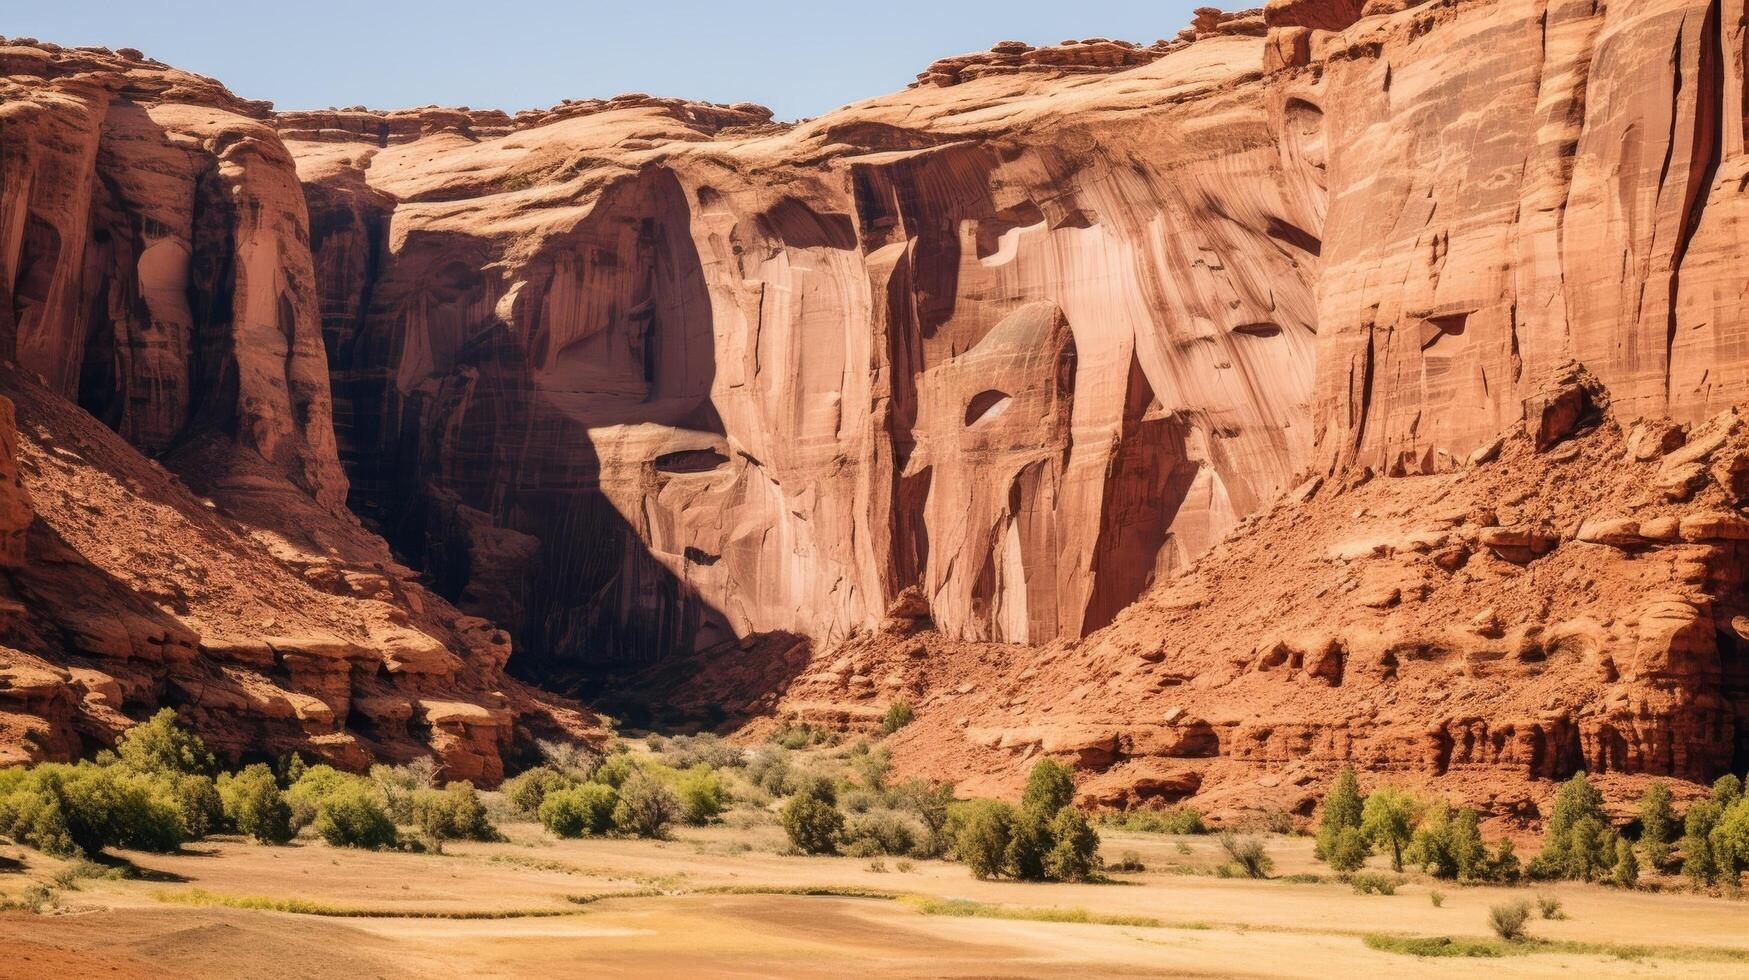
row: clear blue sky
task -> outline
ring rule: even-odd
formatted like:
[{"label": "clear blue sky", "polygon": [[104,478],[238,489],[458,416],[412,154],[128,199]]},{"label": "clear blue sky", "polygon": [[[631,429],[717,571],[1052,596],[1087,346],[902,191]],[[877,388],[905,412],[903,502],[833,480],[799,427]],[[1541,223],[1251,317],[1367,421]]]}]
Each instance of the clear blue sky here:
[{"label": "clear blue sky", "polygon": [[622,0],[345,0],[12,0],[0,24],[0,32],[74,45],[133,47],[170,64],[219,78],[241,96],[271,100],[281,108],[363,105],[385,108],[433,103],[514,110],[633,91],[725,102],[752,101],[771,106],[782,119],[809,116],[902,87],[932,60],[1013,38],[1036,44],[1098,36],[1148,42],[1175,34],[1207,0]]}]

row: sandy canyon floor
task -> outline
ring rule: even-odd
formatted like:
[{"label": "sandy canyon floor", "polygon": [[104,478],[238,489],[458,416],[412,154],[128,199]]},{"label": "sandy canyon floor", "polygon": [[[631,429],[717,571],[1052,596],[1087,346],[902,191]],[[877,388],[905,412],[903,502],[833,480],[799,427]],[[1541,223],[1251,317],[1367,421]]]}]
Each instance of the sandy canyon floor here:
[{"label": "sandy canyon floor", "polygon": [[[1535,889],[1461,888],[1411,876],[1392,896],[1361,896],[1344,883],[1286,880],[1322,871],[1306,838],[1270,837],[1277,878],[1265,882],[1219,878],[1207,873],[1221,859],[1215,838],[1106,832],[1106,857],[1134,850],[1149,869],[1102,884],[1046,885],[972,880],[962,865],[931,861],[899,862],[783,856],[781,833],[770,827],[683,829],[670,841],[554,841],[529,824],[507,826],[503,844],[451,844],[446,855],[352,852],[310,843],[280,849],[217,838],[172,856],[127,854],[142,872],[135,881],[85,880],[48,914],[0,913],[0,977],[588,977],[925,976],[969,977],[1474,975],[1481,968],[1516,976],[1749,976],[1748,910],[1740,900],[1564,884]],[[1487,937],[1487,908],[1507,899],[1558,896],[1564,917],[1532,922],[1537,943],[1503,959],[1411,957],[1370,947],[1381,936]],[[8,847],[0,889],[53,879],[60,862]],[[1044,908],[1087,922],[1035,921]]]}]

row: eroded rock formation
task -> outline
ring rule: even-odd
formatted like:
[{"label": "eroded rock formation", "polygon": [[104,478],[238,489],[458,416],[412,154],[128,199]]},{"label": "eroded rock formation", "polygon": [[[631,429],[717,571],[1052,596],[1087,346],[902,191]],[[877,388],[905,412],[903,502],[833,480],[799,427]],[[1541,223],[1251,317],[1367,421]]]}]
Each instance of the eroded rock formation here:
[{"label": "eroded rock formation", "polygon": [[[1039,49],[1015,42],[933,63],[910,89],[789,125],[760,108],[628,95],[515,115],[472,109],[273,111],[135,54],[7,45],[0,117],[0,341],[17,365],[25,498],[0,491],[0,557],[20,584],[58,565],[37,541],[47,527],[97,568],[70,484],[54,450],[74,402],[117,433],[114,467],[151,453],[218,507],[227,533],[271,545],[261,560],[345,604],[321,623],[342,651],[238,654],[274,630],[121,575],[117,602],[169,603],[183,629],[121,631],[168,651],[122,701],[217,704],[166,688],[182,673],[240,663],[321,700],[306,735],[371,741],[375,725],[490,757],[503,644],[471,645],[501,623],[522,674],[566,683],[608,667],[641,666],[662,707],[698,718],[799,716],[857,727],[904,695],[920,716],[896,741],[910,771],[1007,786],[1039,752],[1077,760],[1095,800],[1303,805],[1314,782],[1347,761],[1488,803],[1497,818],[1533,820],[1549,779],[1585,766],[1619,794],[1650,773],[1696,780],[1749,763],[1738,531],[1749,463],[1734,406],[1745,401],[1743,0],[1273,0],[1259,11],[1202,10],[1176,39],[1143,46],[1095,38]],[[64,681],[14,681],[14,700],[64,741],[104,717]],[[33,671],[72,670],[34,608],[18,628]],[[343,504],[444,598],[424,592]]]}]

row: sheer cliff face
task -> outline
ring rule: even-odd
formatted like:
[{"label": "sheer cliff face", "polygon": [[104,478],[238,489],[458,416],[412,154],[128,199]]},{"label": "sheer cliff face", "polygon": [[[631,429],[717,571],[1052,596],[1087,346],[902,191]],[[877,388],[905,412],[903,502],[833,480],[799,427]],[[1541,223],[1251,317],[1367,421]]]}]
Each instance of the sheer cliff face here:
[{"label": "sheer cliff face", "polygon": [[1520,400],[1555,364],[1577,358],[1608,386],[1620,410],[1693,422],[1744,399],[1749,363],[1743,356],[1744,86],[1743,3],[1676,0],[1608,4],[1543,0],[1531,3],[1383,3],[1357,4],[1304,2],[1271,4],[1272,100],[1282,124],[1283,144],[1308,182],[1326,191],[1316,414],[1325,457],[1391,472],[1431,472],[1451,465],[1518,414]]},{"label": "sheer cliff face", "polygon": [[530,657],[598,662],[646,659],[766,632],[800,633],[822,645],[878,623],[892,605],[922,603],[949,636],[1035,644],[1097,628],[1279,488],[1310,455],[1316,213],[1282,166],[1257,72],[1262,40],[1220,36],[1112,78],[1007,73],[863,103],[786,131],[746,111],[626,98],[491,132],[498,121],[433,117],[417,135],[342,113],[280,118],[309,194],[342,446],[358,506],[467,608],[516,625]]}]

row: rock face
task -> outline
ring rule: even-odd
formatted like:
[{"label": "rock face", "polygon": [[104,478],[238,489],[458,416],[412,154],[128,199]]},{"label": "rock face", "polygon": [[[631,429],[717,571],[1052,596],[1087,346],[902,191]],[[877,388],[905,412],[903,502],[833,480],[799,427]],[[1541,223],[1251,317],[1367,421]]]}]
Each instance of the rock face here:
[{"label": "rock face", "polygon": [[172,704],[223,753],[259,759],[295,749],[349,767],[434,753],[452,777],[495,782],[520,732],[592,729],[585,717],[506,680],[509,635],[435,597],[344,509],[347,485],[336,452],[303,190],[264,104],[239,101],[216,83],[123,53],[0,43],[0,356],[0,483],[0,762],[69,757],[102,746],[154,706]]},{"label": "rock face", "polygon": [[531,671],[658,658],[769,632],[804,635],[823,648],[877,624],[899,595],[915,590],[942,631],[966,639],[1038,643],[1091,630],[1209,545],[1311,458],[1315,216],[1280,162],[1263,87],[1246,81],[1261,58],[1262,38],[1218,34],[1088,88],[1070,89],[1062,72],[992,73],[945,88],[925,86],[783,130],[753,111],[622,97],[483,136],[435,117],[414,141],[381,136],[405,126],[395,117],[330,125],[281,119],[307,189],[341,445],[355,505],[465,609],[513,625]]},{"label": "rock face", "polygon": [[[441,108],[280,112],[131,53],[0,46],[0,353],[14,359],[23,495],[0,464],[0,562],[46,597],[15,614],[12,700],[58,753],[109,723],[100,706],[171,700],[235,724],[264,710],[221,684],[189,689],[180,678],[241,670],[285,690],[304,734],[398,752],[414,741],[487,773],[510,736],[500,667],[563,683],[610,668],[643,667],[632,695],[679,714],[869,725],[899,695],[920,707],[897,741],[901,769],[1007,787],[1040,752],[1077,761],[1094,801],[1306,806],[1315,783],[1346,762],[1485,802],[1499,819],[1534,821],[1551,779],[1585,766],[1617,794],[1651,774],[1698,781],[1749,763],[1741,541],[1749,455],[1735,407],[1749,398],[1743,0],[1273,0],[1259,11],[1199,10],[1191,27],[1149,47],[1096,38],[1037,48],[1015,42],[933,63],[910,89],[788,125],[761,108],[626,95],[523,113]],[[217,552],[148,581],[138,552],[108,552],[82,509],[103,474],[143,466],[150,453],[218,508],[172,507],[202,535],[229,535],[263,584],[192,585]],[[114,431],[103,460],[63,463],[76,405]],[[139,619],[82,613],[96,591]],[[89,658],[152,664],[124,679]]]}]

